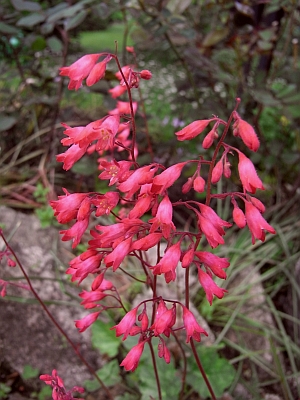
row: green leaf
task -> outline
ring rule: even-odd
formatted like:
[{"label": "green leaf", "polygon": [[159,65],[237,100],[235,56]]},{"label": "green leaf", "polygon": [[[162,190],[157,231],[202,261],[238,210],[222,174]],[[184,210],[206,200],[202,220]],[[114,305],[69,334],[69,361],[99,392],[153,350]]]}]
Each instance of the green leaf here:
[{"label": "green leaf", "polygon": [[94,348],[98,349],[101,353],[110,356],[108,357],[113,357],[117,355],[119,346],[120,346],[121,340],[115,336],[115,330],[110,330],[111,326],[109,324],[105,323],[98,319],[92,326],[92,344]]},{"label": "green leaf", "polygon": [[41,33],[44,35],[47,35],[51,33],[54,29],[55,25],[54,23],[47,23],[47,22],[43,24],[40,29],[41,29]]},{"label": "green leaf", "polygon": [[[233,366],[224,358],[222,358],[218,355],[217,350],[211,347],[197,346],[197,350],[201,360],[203,367],[215,393],[216,397],[220,397],[224,392],[232,383],[235,377],[236,372]],[[188,358],[188,364],[187,383],[192,386],[195,391],[200,394],[200,396],[204,398],[209,397],[209,392],[201,374],[193,357]]]},{"label": "green leaf", "polygon": [[264,29],[266,30],[259,31],[258,34],[260,38],[264,41],[270,41],[272,38],[274,34],[274,31],[271,29]]},{"label": "green leaf", "polygon": [[[121,381],[120,372],[120,368],[118,363],[117,360],[113,360],[109,362],[103,367],[96,372],[100,379],[104,382],[106,386],[113,386],[117,384]],[[84,382],[84,386],[87,390],[91,392],[97,390],[100,386],[99,382],[95,379],[93,380],[88,380]]]},{"label": "green leaf", "polygon": [[17,21],[16,25],[18,26],[29,27],[29,28],[34,26],[44,21],[45,20],[45,16],[41,14],[35,13],[34,13],[24,17]]},{"label": "green leaf", "polygon": [[11,0],[11,2],[14,8],[19,11],[40,11],[41,9],[41,7],[39,3],[30,1],[16,0]]},{"label": "green leaf", "polygon": [[47,44],[51,51],[54,52],[58,52],[62,51],[63,47],[61,40],[54,36],[50,36],[52,37],[47,38]]},{"label": "green leaf", "polygon": [[78,26],[83,22],[86,17],[88,13],[87,10],[83,10],[78,13],[78,14],[71,18],[67,20],[66,24],[65,25],[65,29],[68,31]]},{"label": "green leaf", "polygon": [[273,45],[271,42],[266,41],[262,40],[258,40],[257,44],[260,49],[264,51],[267,51],[272,49]]},{"label": "green leaf", "polygon": [[6,34],[18,34],[19,32],[19,30],[15,27],[7,24],[3,22],[0,22],[0,32]]},{"label": "green leaf", "polygon": [[49,17],[47,21],[48,23],[52,22],[56,22],[59,20],[72,17],[77,13],[82,10],[83,6],[83,5],[78,3],[70,7],[64,8],[63,9],[56,12],[50,16]]},{"label": "green leaf", "polygon": [[22,376],[23,379],[26,380],[28,379],[37,377],[39,374],[39,369],[31,367],[30,365],[24,365]]},{"label": "green leaf", "polygon": [[3,131],[5,131],[9,129],[15,125],[17,121],[17,120],[15,117],[11,116],[7,116],[3,114],[0,114],[0,132]]},{"label": "green leaf", "polygon": [[208,33],[203,40],[202,45],[202,46],[206,47],[210,47],[215,45],[226,38],[229,32],[229,28],[224,28],[220,29],[214,30]]},{"label": "green leaf", "polygon": [[45,38],[41,36],[37,36],[36,38],[31,45],[31,49],[34,51],[40,51],[44,50],[46,46],[46,42]]},{"label": "green leaf", "polygon": [[45,400],[51,398],[52,396],[51,397],[52,392],[52,388],[48,386],[43,386],[37,397],[38,399],[39,400]]},{"label": "green leaf", "polygon": [[176,14],[180,14],[184,12],[190,5],[193,2],[190,0],[170,0],[167,5],[167,8],[171,13]]}]

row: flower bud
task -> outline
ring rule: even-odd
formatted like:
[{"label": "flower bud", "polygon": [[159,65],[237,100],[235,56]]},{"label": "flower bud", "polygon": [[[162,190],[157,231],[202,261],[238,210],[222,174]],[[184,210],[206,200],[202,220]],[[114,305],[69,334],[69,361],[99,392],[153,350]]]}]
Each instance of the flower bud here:
[{"label": "flower bud", "polygon": [[142,70],[140,73],[140,75],[141,79],[150,80],[152,77],[152,73],[148,70]]}]

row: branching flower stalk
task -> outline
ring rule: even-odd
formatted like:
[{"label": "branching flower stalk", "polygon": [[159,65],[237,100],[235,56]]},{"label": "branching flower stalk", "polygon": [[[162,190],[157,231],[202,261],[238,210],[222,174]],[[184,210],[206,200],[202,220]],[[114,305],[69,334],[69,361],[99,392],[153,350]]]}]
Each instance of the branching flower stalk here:
[{"label": "branching flower stalk", "polygon": [[[212,159],[183,160],[168,167],[155,162],[141,166],[138,162],[139,151],[136,138],[139,133],[134,119],[138,111],[138,103],[133,100],[132,92],[138,88],[141,79],[150,80],[153,74],[147,70],[138,71],[134,64],[121,67],[117,55],[107,53],[87,54],[71,65],[60,69],[60,75],[70,78],[68,89],[79,90],[84,79],[89,87],[104,77],[107,64],[114,60],[118,69],[116,75],[120,84],[108,91],[117,101],[116,108],[100,119],[85,126],[70,127],[63,123],[65,137],[60,142],[69,149],[56,157],[67,171],[87,153],[97,152],[99,156],[99,180],[109,180],[106,193],[70,193],[64,188],[64,194],[50,203],[60,224],[74,223],[71,227],[61,231],[63,241],[72,241],[72,248],[76,247],[89,226],[91,215],[97,217],[107,217],[107,225],[97,224],[91,231],[87,250],[72,260],[66,273],[71,275],[71,281],[79,284],[88,277],[94,277],[90,290],[83,290],[80,294],[82,307],[95,311],[75,323],[81,333],[94,323],[105,310],[112,308],[111,299],[115,300],[115,308],[124,310],[125,316],[112,328],[124,341],[130,336],[138,336],[138,341],[120,364],[127,371],[134,371],[138,366],[140,358],[146,345],[150,347],[158,390],[158,398],[162,400],[161,385],[156,367],[155,347],[159,358],[170,364],[171,356],[168,344],[172,337],[178,344],[182,340],[181,333],[185,332],[185,342],[190,345],[196,362],[213,399],[217,399],[202,367],[195,344],[201,341],[201,336],[209,334],[200,326],[190,308],[189,276],[196,269],[199,282],[211,306],[214,297],[222,298],[227,291],[216,284],[212,277],[225,279],[229,261],[210,252],[200,244],[206,241],[212,249],[225,244],[225,231],[233,224],[220,218],[210,205],[211,198],[221,200],[230,197],[233,208],[233,222],[241,229],[247,225],[252,236],[252,244],[257,240],[265,241],[266,231],[275,235],[275,230],[262,216],[265,208],[261,201],[254,197],[256,190],[264,187],[250,159],[238,149],[226,143],[225,139],[231,130],[251,152],[259,149],[259,141],[253,127],[242,119],[237,111],[241,99],[236,99],[236,105],[228,120],[224,121],[216,116],[208,119],[193,121],[175,134],[179,141],[199,140],[202,133],[210,126],[211,130],[205,135],[201,145],[205,149],[216,146]],[[142,301],[131,310],[127,310],[115,284],[107,278],[107,270],[124,272],[134,280],[145,283],[152,291],[152,297]],[[211,194],[212,185],[217,184],[223,175],[228,180],[231,175],[230,157],[238,155],[238,172],[241,183],[240,191]],[[166,299],[160,291],[157,281],[163,278],[167,284],[182,278],[176,272],[184,268],[185,297],[183,303],[177,299]],[[196,228],[183,230],[175,226],[173,219],[173,207],[184,206],[195,216]],[[169,194],[170,188],[177,184],[184,168],[192,163],[196,166],[196,170],[181,187],[183,199],[171,200]],[[140,265],[144,278],[134,276],[126,271],[126,259],[134,257]],[[202,193],[206,191],[206,203],[193,200],[184,200],[185,194],[192,191]],[[183,376],[186,377],[186,359],[183,355]],[[117,100],[127,94],[129,101]],[[152,261],[153,250],[156,255],[156,261]],[[185,381],[180,392],[183,397]],[[130,47],[128,51],[133,54],[134,50]]]}]

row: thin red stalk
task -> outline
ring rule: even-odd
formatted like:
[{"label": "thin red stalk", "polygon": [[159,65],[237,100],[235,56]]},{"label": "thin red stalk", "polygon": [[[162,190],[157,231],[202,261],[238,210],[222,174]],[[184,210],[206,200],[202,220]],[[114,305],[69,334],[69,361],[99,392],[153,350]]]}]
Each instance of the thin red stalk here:
[{"label": "thin red stalk", "polygon": [[185,385],[187,370],[187,361],[185,353],[180,341],[177,336],[174,332],[172,332],[172,336],[173,336],[177,344],[181,351],[182,355],[183,362],[182,381],[182,385],[181,390],[179,394],[179,398],[180,400],[183,399],[184,393]]},{"label": "thin red stalk", "polygon": [[131,115],[132,135],[132,142],[131,155],[132,161],[136,161],[135,159],[134,150],[136,142],[136,129],[134,113],[133,108],[133,102],[131,93],[131,89],[124,75],[120,64],[118,59],[117,55],[114,57],[121,75],[123,79],[126,86],[129,99]]},{"label": "thin red stalk", "polygon": [[0,236],[1,236],[7,248],[11,253],[14,257],[22,272],[30,288],[30,289],[34,296],[40,304],[46,314],[47,314],[51,321],[70,344],[74,351],[77,356],[95,378],[100,384],[105,391],[109,399],[114,400],[113,399],[109,390],[104,383],[98,376],[93,369],[86,360],[80,353],[77,347],[69,337],[67,333],[64,330],[59,324],[50,312],[45,304],[33,287],[29,278],[19,259],[14,251],[10,246],[6,240],[2,232],[0,232]]},{"label": "thin red stalk", "polygon": [[157,365],[153,348],[152,343],[153,342],[149,341],[148,342],[150,349],[153,366],[156,382],[157,383],[158,397],[159,400],[162,400],[161,387],[158,373],[157,366]]},{"label": "thin red stalk", "polygon": [[199,370],[201,374],[210,393],[211,394],[212,400],[217,400],[213,390],[205,372],[202,365],[195,347],[195,345],[192,337],[190,340],[190,342],[193,354]]},{"label": "thin red stalk", "polygon": [[225,127],[221,137],[215,149],[210,166],[209,173],[208,172],[207,186],[206,205],[208,205],[209,206],[211,198],[211,181],[213,169],[215,165],[216,159],[218,155],[219,151],[228,132],[233,118],[233,114],[237,109],[239,105],[241,100],[237,97],[235,107],[230,116]]}]

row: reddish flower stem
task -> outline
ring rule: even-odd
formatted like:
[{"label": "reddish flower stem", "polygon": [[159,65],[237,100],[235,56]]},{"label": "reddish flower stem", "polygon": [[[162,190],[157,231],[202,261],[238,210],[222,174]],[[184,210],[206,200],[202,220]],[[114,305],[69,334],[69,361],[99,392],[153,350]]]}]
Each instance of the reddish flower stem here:
[{"label": "reddish flower stem", "polygon": [[45,304],[33,287],[31,283],[30,279],[22,265],[18,257],[6,240],[2,231],[0,231],[0,235],[2,238],[7,248],[11,253],[14,257],[22,272],[30,288],[30,289],[34,296],[40,304],[46,314],[47,314],[51,321],[65,338],[71,346],[77,356],[99,383],[105,391],[109,399],[114,400],[108,388],[95,372],[94,370],[80,353],[77,347],[74,342],[70,339],[68,335],[64,330],[59,324],[50,312]]},{"label": "reddish flower stem", "polygon": [[213,390],[205,372],[202,365],[197,352],[194,342],[193,338],[191,338],[190,341],[191,346],[193,354],[199,370],[202,376],[209,391],[211,395],[212,400],[217,400]]},{"label": "reddish flower stem", "polygon": [[157,367],[157,365],[153,348],[151,340],[147,342],[149,343],[148,344],[150,349],[153,366],[155,376],[156,384],[157,382],[158,398],[159,400],[163,400],[162,399],[161,387],[160,382]]}]

